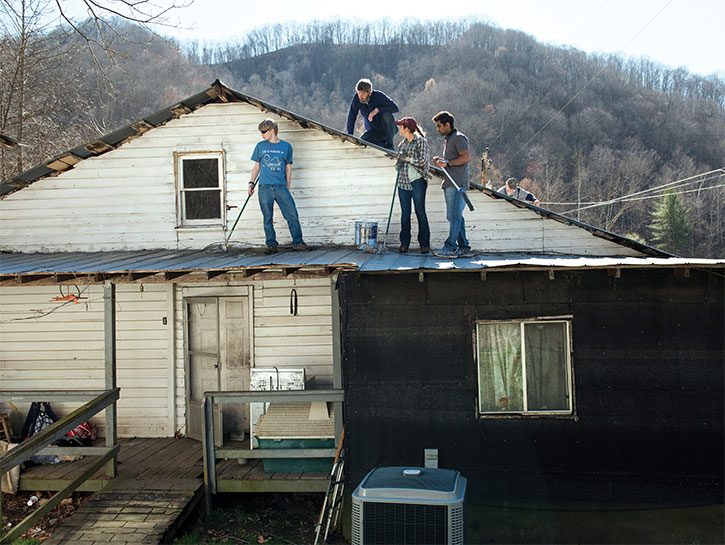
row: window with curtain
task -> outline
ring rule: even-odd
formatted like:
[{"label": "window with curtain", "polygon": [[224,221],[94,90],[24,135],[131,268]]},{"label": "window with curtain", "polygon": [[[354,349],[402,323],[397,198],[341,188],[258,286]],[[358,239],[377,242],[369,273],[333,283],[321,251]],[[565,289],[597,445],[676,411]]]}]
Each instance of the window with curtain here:
[{"label": "window with curtain", "polygon": [[488,322],[476,322],[479,384],[479,413],[488,415],[514,413],[549,414],[571,414],[573,410],[570,347],[570,320],[554,319],[525,320]]}]

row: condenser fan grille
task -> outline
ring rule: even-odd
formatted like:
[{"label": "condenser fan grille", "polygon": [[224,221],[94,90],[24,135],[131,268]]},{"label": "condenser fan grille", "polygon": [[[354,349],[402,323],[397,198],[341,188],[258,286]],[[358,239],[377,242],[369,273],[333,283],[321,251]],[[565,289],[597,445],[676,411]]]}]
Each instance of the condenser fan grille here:
[{"label": "condenser fan grille", "polygon": [[363,520],[363,540],[365,544],[428,545],[447,544],[448,530],[447,525],[448,515],[446,506],[413,504],[371,502],[365,504]]}]

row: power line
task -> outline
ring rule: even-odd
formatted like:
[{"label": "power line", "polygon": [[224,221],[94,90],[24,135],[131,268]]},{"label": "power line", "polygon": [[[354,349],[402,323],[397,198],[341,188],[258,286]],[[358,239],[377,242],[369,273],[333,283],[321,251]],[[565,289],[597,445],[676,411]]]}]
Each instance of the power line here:
[{"label": "power line", "polygon": [[[678,185],[682,187],[696,183],[704,183],[712,180],[716,180],[725,176],[725,167],[713,170],[671,182],[632,193],[604,201],[590,204],[562,212],[562,214],[570,214],[573,212],[578,212],[592,208],[596,208],[619,202],[629,202],[647,199],[651,197],[644,197],[637,199],[631,198],[655,191],[659,192],[659,195],[655,195],[651,198],[662,197],[661,193],[672,186]],[[694,191],[703,191],[710,188],[705,187],[681,192],[682,193],[690,193]],[[721,174],[708,178],[700,179],[718,172]],[[561,203],[564,204],[581,204],[579,203]],[[721,186],[711,186],[715,188]],[[543,203],[546,204],[555,204],[553,203]]]},{"label": "power line", "polygon": [[[586,89],[608,66],[604,65],[594,74],[591,79],[587,81],[581,89],[574,94],[569,101],[546,122],[518,151],[511,156],[501,168],[501,170],[507,166],[513,159],[525,149],[526,149],[531,142],[552,123],[554,119]],[[619,52],[623,52],[660,14],[671,4],[673,0],[669,0],[669,2],[637,32],[633,38],[629,40],[625,46]]]},{"label": "power line", "polygon": [[602,9],[607,4],[608,0],[604,0],[604,1],[594,13],[584,26],[580,30],[576,37],[572,40],[572,44],[575,44],[579,38],[597,16]]},{"label": "power line", "polygon": [[[719,168],[714,170],[703,173],[678,180],[650,188],[621,197],[619,198],[624,198],[638,195],[654,191],[659,191],[663,188],[679,184],[686,185],[701,182],[703,183],[710,180],[719,178],[725,175],[725,168]],[[708,180],[699,180],[697,179],[717,173],[721,173],[711,178],[706,179]]]},{"label": "power line", "polygon": [[[700,192],[721,187],[725,187],[725,184],[721,184],[717,185],[704,188],[700,188],[677,192],[678,195],[681,195],[696,192]],[[658,195],[655,195],[643,197],[639,197],[634,199],[626,199],[618,202],[628,202],[659,198],[663,196],[662,194]]]},{"label": "power line", "polygon": [[[593,205],[562,212],[560,213],[565,215],[573,212],[614,204],[626,202],[633,202],[661,198],[664,194],[659,194],[657,195],[653,195],[628,199],[619,199],[610,201],[594,202],[585,203]],[[677,194],[682,195],[690,193],[697,193],[716,188],[725,187],[725,183],[713,186],[702,188],[692,189],[684,191],[678,191]],[[558,205],[562,206],[567,205],[578,204],[571,202],[552,202],[542,201],[541,205]]]}]

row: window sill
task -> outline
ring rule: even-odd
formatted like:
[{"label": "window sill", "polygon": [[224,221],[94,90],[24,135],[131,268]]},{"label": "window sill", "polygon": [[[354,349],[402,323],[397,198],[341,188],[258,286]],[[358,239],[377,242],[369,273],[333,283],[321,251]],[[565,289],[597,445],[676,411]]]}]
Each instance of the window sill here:
[{"label": "window sill", "polygon": [[178,231],[198,231],[202,230],[207,231],[223,231],[223,226],[220,224],[216,225],[184,225],[174,227]]},{"label": "window sill", "polygon": [[577,415],[572,413],[522,413],[508,412],[506,413],[478,413],[478,418],[481,419],[565,419],[578,420]]}]

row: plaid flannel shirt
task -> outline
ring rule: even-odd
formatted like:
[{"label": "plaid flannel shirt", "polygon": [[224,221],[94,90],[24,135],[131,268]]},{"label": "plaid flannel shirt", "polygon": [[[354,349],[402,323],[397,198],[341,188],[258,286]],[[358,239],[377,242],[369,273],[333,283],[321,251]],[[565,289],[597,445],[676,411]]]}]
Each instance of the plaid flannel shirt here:
[{"label": "plaid flannel shirt", "polygon": [[[412,190],[412,181],[421,177],[425,179],[429,178],[429,161],[430,157],[428,144],[426,139],[416,135],[411,142],[404,138],[398,145],[398,153],[407,157],[407,162],[401,162],[398,167],[399,174],[398,181],[398,187],[405,190]],[[411,180],[408,173],[408,162],[414,166],[418,175]]]}]

